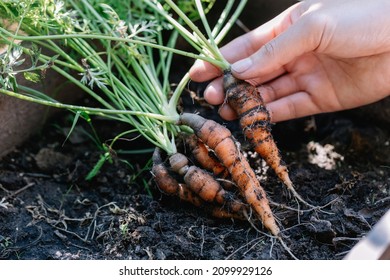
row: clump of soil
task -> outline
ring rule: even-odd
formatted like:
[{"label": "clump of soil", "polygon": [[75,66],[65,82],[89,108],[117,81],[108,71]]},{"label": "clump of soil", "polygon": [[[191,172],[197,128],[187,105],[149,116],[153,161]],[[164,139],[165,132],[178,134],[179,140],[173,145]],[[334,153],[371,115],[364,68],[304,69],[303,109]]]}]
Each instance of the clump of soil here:
[{"label": "clump of soil", "polygon": [[[290,259],[291,257],[278,242],[263,234],[261,224],[252,225],[245,221],[223,220],[210,217],[206,212],[162,194],[155,187],[149,170],[151,153],[137,155],[113,154],[113,162],[105,164],[100,172],[91,181],[86,181],[85,177],[103,154],[89,137],[91,133],[86,125],[79,124],[71,139],[64,143],[67,128],[73,123],[65,116],[52,121],[35,137],[4,158],[0,164],[0,258],[5,259]],[[271,170],[264,167],[264,163],[254,153],[248,153],[250,160],[270,198],[280,206],[273,205],[273,209],[284,232],[286,243],[299,259],[341,259],[372,227],[390,207],[390,134],[386,124],[367,122],[351,111],[286,122],[274,126],[273,132],[287,164],[297,191],[311,204],[325,206],[318,211],[295,211],[298,205],[289,195]],[[309,162],[313,152],[313,143],[318,143],[319,147],[332,147],[330,157],[336,153],[340,156],[330,169]],[[102,140],[111,139],[122,127],[106,121],[96,120],[95,125]],[[141,137],[130,142],[124,141],[119,149],[151,148]],[[214,111],[208,109],[201,114],[218,119]],[[238,126],[233,122],[226,124],[233,130]]]}]

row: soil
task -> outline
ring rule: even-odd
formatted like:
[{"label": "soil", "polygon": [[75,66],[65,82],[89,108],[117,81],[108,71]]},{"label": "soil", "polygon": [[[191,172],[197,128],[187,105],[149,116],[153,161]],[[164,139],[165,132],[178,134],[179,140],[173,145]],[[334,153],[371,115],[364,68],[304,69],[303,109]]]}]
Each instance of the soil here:
[{"label": "soil", "polygon": [[[112,152],[113,163],[105,163],[99,173],[90,181],[84,179],[104,153],[90,138],[93,133],[88,124],[80,122],[69,139],[65,141],[68,129],[72,126],[71,117],[65,113],[47,123],[38,135],[5,157],[0,164],[0,259],[292,259],[287,251],[275,240],[264,234],[260,223],[253,225],[245,221],[215,219],[204,211],[161,193],[155,186],[149,170],[152,148],[141,138],[125,141],[116,149],[150,149],[146,153],[129,155]],[[370,120],[356,111],[322,115],[278,124],[273,127],[273,132],[287,164],[297,191],[312,204],[326,206],[320,210],[299,213],[295,210],[272,206],[284,232],[285,241],[295,256],[301,259],[341,259],[372,227],[390,207],[390,149],[388,123]],[[249,151],[248,156],[270,198],[275,202],[297,208],[298,204],[288,194],[273,172],[265,168],[262,160]],[[93,122],[100,139],[110,140],[123,126],[97,118]],[[187,111],[197,110],[207,117],[221,121],[214,109],[203,107],[195,108],[188,98],[184,105]],[[225,123],[235,133],[238,139],[243,140],[235,122]],[[243,150],[247,148],[243,141]]]},{"label": "soil", "polygon": [[[260,221],[254,224],[230,219],[218,219],[210,216],[204,209],[200,209],[163,194],[155,187],[150,171],[150,159],[153,148],[143,139],[136,135],[129,141],[121,141],[115,151],[103,151],[96,141],[95,133],[86,122],[79,121],[70,137],[66,139],[67,134],[72,125],[72,117],[64,112],[49,121],[43,129],[0,161],[0,259],[229,259],[292,259],[291,255],[280,244],[263,231]],[[317,210],[297,212],[297,208],[304,210],[288,193],[272,171],[266,168],[262,160],[250,152],[235,122],[222,122],[215,109],[200,105],[187,96],[183,101],[183,108],[190,112],[199,112],[205,117],[214,119],[227,125],[239,140],[269,197],[278,204],[272,207],[283,231],[284,239],[293,254],[300,259],[342,259],[355,244],[368,232],[390,207],[390,162],[389,99],[378,109],[371,107],[338,113],[327,114],[280,123],[273,126],[272,132],[290,171],[291,178],[301,196],[313,205],[325,206]],[[118,124],[94,118],[93,125],[99,138],[104,144],[126,128]],[[106,152],[111,155],[112,162],[106,162],[96,176],[89,180],[84,179]],[[145,149],[143,154],[123,154],[120,150]],[[201,96],[204,85],[191,84],[193,90]],[[273,6],[273,13],[265,10],[268,18],[279,12]],[[179,65],[179,71],[187,71],[189,65]],[[269,1],[262,1],[262,9],[266,9]],[[285,0],[286,6],[294,2]]]}]

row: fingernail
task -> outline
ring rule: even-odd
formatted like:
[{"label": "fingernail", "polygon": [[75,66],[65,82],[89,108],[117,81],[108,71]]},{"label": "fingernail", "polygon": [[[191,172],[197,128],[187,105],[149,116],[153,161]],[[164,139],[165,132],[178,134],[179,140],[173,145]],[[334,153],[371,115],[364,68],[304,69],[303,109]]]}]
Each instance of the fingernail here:
[{"label": "fingernail", "polygon": [[238,73],[242,73],[249,69],[252,65],[252,60],[248,58],[241,60],[233,64],[232,65],[231,67],[234,72]]}]

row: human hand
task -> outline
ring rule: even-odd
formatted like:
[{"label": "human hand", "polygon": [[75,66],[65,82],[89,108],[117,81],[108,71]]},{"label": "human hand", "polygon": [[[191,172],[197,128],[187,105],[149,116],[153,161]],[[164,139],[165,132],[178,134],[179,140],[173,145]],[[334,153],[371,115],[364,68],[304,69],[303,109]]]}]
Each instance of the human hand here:
[{"label": "human hand", "polygon": [[[259,90],[270,112],[272,121],[276,122],[324,112],[338,111],[357,107],[377,101],[389,95],[390,91],[390,18],[388,14],[390,7],[390,0],[367,1],[363,0],[310,0],[297,3],[270,21],[250,32],[234,40],[222,48],[221,52],[232,65],[231,69],[234,76],[259,86]],[[191,79],[199,82],[214,79],[205,91],[205,98],[210,104],[217,105],[222,104],[224,100],[221,71],[210,64],[198,60],[190,70]],[[236,117],[232,109],[224,103],[219,110],[223,118],[231,120]]]}]

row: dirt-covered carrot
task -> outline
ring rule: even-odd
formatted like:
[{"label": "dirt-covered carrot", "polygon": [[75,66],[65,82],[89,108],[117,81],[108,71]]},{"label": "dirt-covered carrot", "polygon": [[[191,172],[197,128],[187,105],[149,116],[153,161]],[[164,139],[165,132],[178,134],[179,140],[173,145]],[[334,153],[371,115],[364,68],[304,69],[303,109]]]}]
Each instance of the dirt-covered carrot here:
[{"label": "dirt-covered carrot", "polygon": [[203,168],[213,173],[215,177],[219,179],[219,181],[225,189],[231,190],[234,188],[234,184],[229,179],[230,174],[229,173],[225,166],[222,165],[216,157],[214,153],[208,149],[206,145],[197,137],[193,135],[186,138],[186,142],[189,147],[193,156],[199,165]]},{"label": "dirt-covered carrot", "polygon": [[225,71],[224,74],[223,84],[228,104],[235,110],[239,118],[241,127],[245,136],[249,141],[255,150],[275,172],[280,179],[297,199],[304,204],[312,208],[317,208],[303,199],[293,186],[288,173],[288,169],[282,159],[279,149],[278,149],[271,133],[271,126],[269,113],[265,106],[264,102],[256,87],[245,81],[235,78],[230,71]]},{"label": "dirt-covered carrot", "polygon": [[233,180],[239,189],[242,195],[251,207],[254,212],[258,215],[263,224],[274,236],[279,236],[280,230],[276,223],[274,216],[270,208],[269,203],[264,190],[261,186],[248,162],[241,152],[228,129],[214,121],[206,119],[198,115],[187,113],[180,115],[180,123],[191,127],[196,135],[214,152],[219,160],[228,170]]},{"label": "dirt-covered carrot", "polygon": [[202,206],[203,202],[201,198],[193,192],[186,187],[185,185],[181,184],[174,178],[170,175],[168,170],[163,161],[161,155],[161,150],[158,148],[156,148],[153,154],[153,161],[152,172],[155,181],[160,190],[167,194],[172,195],[178,196],[181,200],[186,201],[198,207]]},{"label": "dirt-covered carrot", "polygon": [[195,166],[188,166],[188,161],[187,157],[180,153],[176,153],[170,157],[170,163],[172,170],[183,176],[184,182],[197,194],[204,200],[208,202],[215,202],[219,204],[223,204],[225,200],[226,193],[223,188],[219,185],[217,181],[212,178],[208,173],[204,172],[199,168]]},{"label": "dirt-covered carrot", "polygon": [[187,157],[180,153],[172,154],[169,159],[172,170],[176,172],[183,177],[184,181],[189,188],[195,193],[201,197],[204,201],[209,202],[214,202],[220,205],[224,205],[230,212],[237,213],[242,213],[246,205],[240,201],[235,197],[233,193],[226,191],[213,176],[204,170],[196,166],[189,166]]},{"label": "dirt-covered carrot", "polygon": [[[225,200],[221,200],[218,206],[214,204],[207,204],[207,202],[214,202],[217,193],[215,190],[210,192],[210,187],[208,188],[208,192],[206,192],[207,187],[202,192],[199,186],[199,181],[194,177],[191,179],[185,179],[190,185],[180,183],[170,174],[168,169],[164,163],[161,156],[161,150],[157,147],[153,154],[153,163],[152,172],[154,176],[154,180],[161,191],[169,195],[173,195],[178,197],[182,200],[190,203],[197,207],[206,209],[212,216],[220,218],[226,218],[243,219],[245,218],[246,208],[245,204],[235,199]],[[175,159],[171,160],[175,166],[172,168],[182,175],[190,171],[189,174],[193,172],[186,166],[177,167],[182,163],[175,163]],[[191,185],[193,181],[198,183]],[[202,176],[201,181],[206,179]]]},{"label": "dirt-covered carrot", "polygon": [[290,190],[294,187],[290,179],[287,168],[282,159],[279,149],[278,149],[271,133],[270,115],[264,104],[263,100],[256,87],[242,80],[235,78],[230,71],[225,71],[224,76],[224,87],[228,104],[233,108],[238,115],[241,127],[246,138],[252,144],[253,148],[266,162],[275,172],[282,181]]}]

